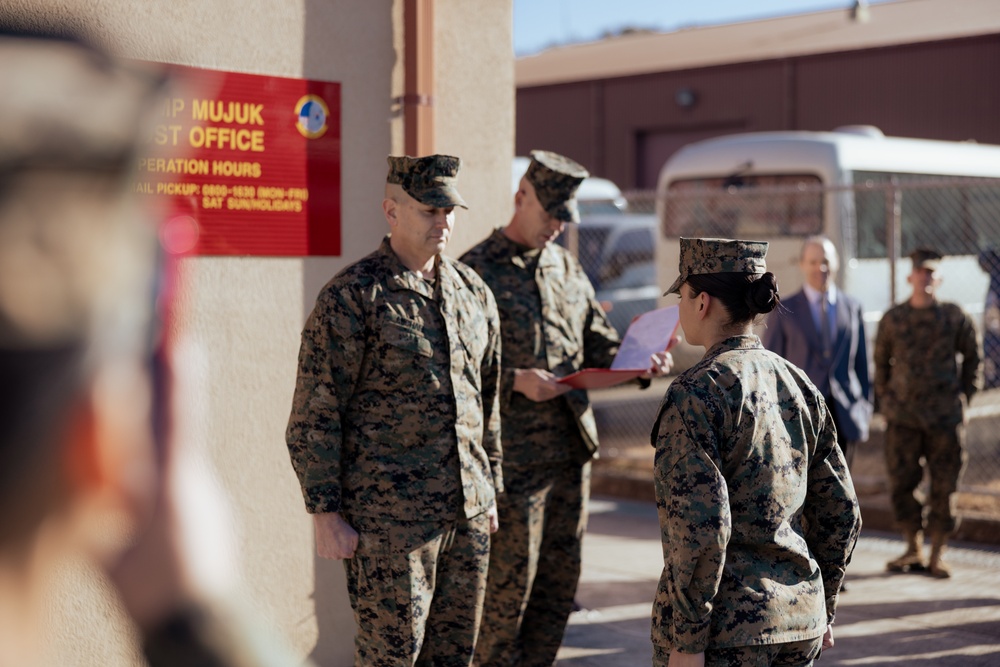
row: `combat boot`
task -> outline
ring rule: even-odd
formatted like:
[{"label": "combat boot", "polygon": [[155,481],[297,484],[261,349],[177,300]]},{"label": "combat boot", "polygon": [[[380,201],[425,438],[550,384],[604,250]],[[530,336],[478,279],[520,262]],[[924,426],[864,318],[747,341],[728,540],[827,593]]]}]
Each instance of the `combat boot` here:
[{"label": "combat boot", "polygon": [[934,532],[931,536],[931,552],[928,567],[929,574],[936,578],[947,578],[951,577],[951,572],[950,568],[943,560],[943,556],[947,540],[947,534],[940,532]]},{"label": "combat boot", "polygon": [[886,566],[888,571],[893,572],[922,571],[925,569],[923,558],[922,546],[922,536],[921,531],[905,530],[903,534],[907,545],[905,553],[901,556],[888,562]]}]

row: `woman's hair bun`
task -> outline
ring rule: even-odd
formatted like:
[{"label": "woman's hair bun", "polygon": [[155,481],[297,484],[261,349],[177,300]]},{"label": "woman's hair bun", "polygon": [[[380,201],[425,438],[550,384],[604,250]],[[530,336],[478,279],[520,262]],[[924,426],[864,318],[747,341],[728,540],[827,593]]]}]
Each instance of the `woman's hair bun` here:
[{"label": "woman's hair bun", "polygon": [[765,314],[771,312],[779,303],[778,289],[776,279],[772,272],[767,272],[749,284],[746,295],[746,302],[752,314]]}]

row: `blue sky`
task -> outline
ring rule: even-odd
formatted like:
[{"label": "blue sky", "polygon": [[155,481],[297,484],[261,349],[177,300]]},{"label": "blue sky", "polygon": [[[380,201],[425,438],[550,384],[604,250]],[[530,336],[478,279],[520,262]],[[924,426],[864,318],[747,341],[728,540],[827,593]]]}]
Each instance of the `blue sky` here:
[{"label": "blue sky", "polygon": [[[517,55],[526,55],[554,45],[598,39],[605,31],[615,32],[626,26],[650,28],[661,31],[671,31],[686,27],[714,25],[835,9],[848,10],[853,4],[852,0],[514,0],[514,48]],[[868,5],[877,4],[888,0],[868,0]]]}]

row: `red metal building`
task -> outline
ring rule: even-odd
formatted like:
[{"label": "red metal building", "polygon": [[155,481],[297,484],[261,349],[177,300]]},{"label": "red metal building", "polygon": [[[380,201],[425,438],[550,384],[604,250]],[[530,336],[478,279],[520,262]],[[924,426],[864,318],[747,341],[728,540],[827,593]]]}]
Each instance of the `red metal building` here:
[{"label": "red metal building", "polygon": [[889,135],[1000,144],[1000,3],[995,0],[903,0],[868,7],[865,16],[855,17],[848,8],[798,16],[658,34],[637,34],[553,49],[516,61],[516,151],[522,155],[535,148],[553,150],[578,159],[596,175],[609,178],[625,189],[654,187],[661,166],[674,151],[692,141],[735,132],[779,130],[829,130],[842,125],[871,124]]}]

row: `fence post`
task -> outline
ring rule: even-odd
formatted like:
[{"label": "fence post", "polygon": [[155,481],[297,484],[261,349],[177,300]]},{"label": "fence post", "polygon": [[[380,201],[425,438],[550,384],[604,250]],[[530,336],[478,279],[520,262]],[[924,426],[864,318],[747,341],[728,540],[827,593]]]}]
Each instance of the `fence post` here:
[{"label": "fence post", "polygon": [[890,187],[886,192],[886,208],[887,228],[886,233],[888,256],[888,262],[890,274],[890,306],[897,302],[896,264],[901,252],[901,227],[902,191],[898,188],[899,181],[895,175],[890,180]]},{"label": "fence post", "polygon": [[565,246],[570,254],[579,260],[579,254],[578,249],[579,241],[578,224],[568,223],[565,227],[564,233],[565,242]]}]

